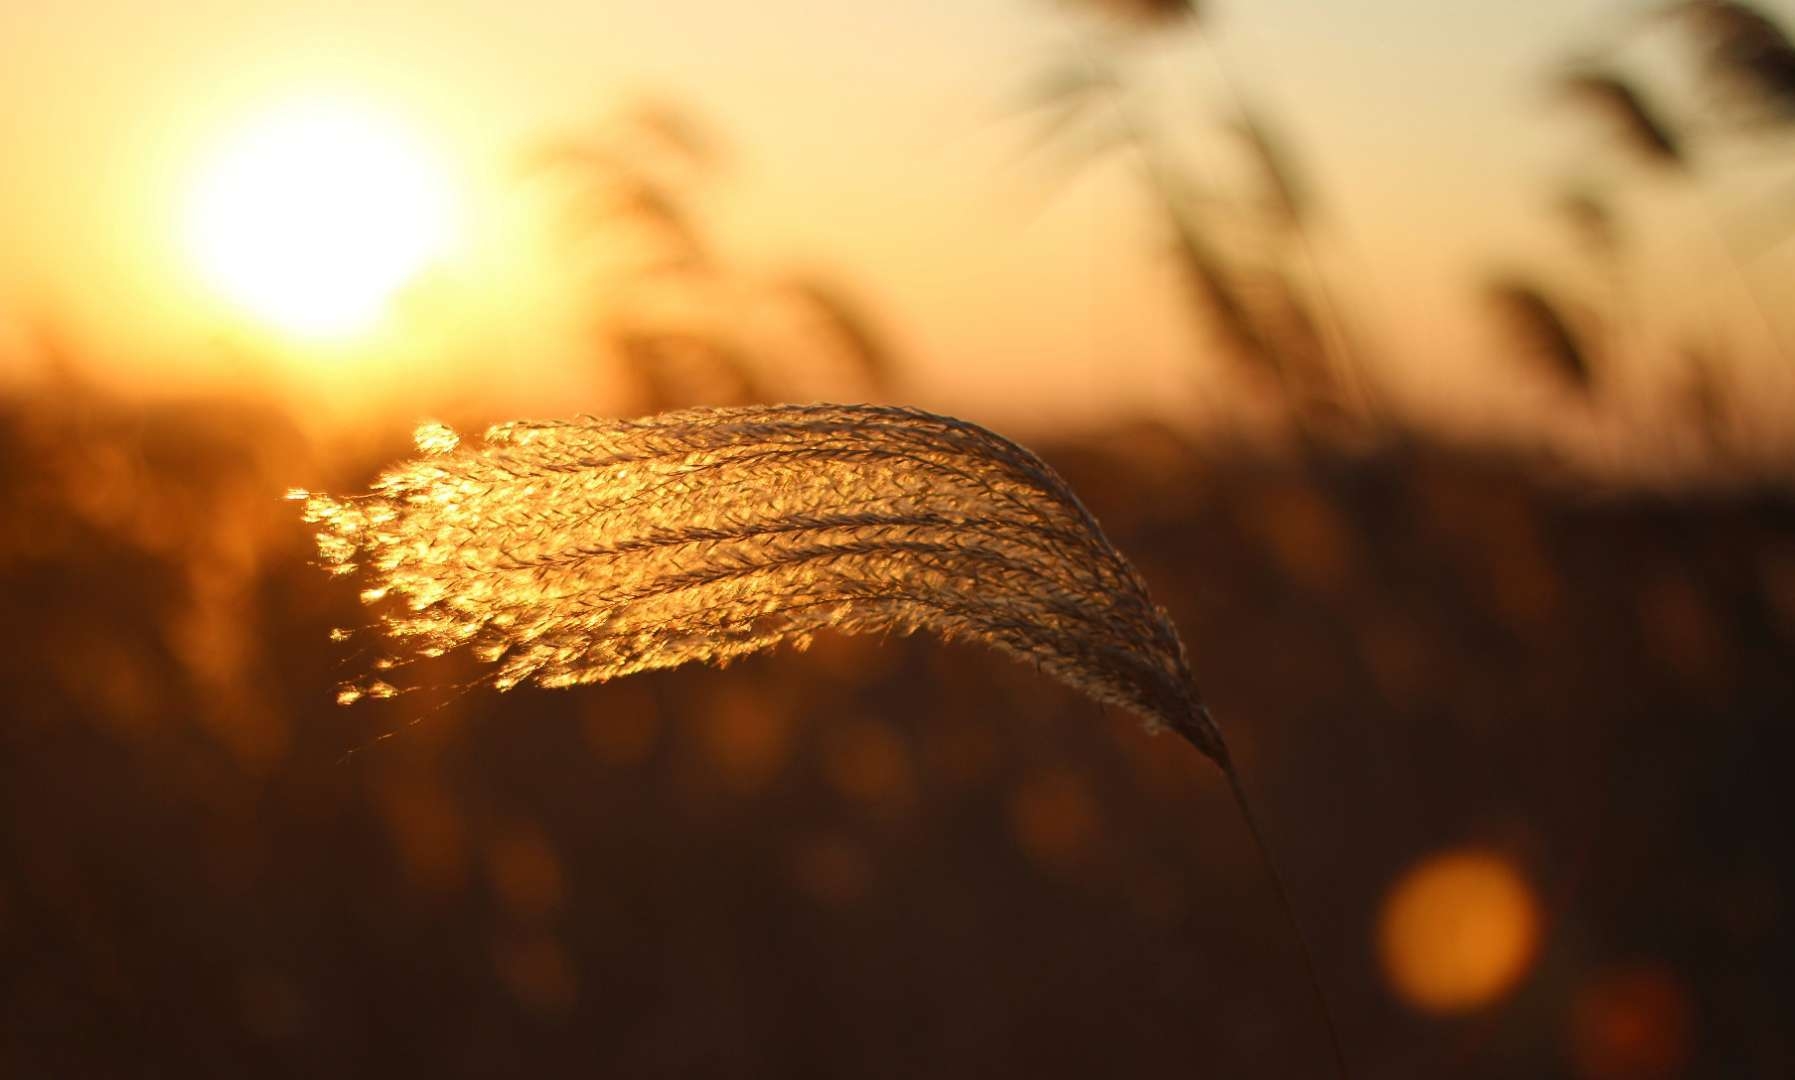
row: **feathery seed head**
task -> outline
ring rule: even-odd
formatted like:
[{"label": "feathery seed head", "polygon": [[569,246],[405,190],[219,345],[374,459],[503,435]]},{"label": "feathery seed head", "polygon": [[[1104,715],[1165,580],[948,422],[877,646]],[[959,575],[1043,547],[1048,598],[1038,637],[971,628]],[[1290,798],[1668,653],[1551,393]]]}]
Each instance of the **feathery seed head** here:
[{"label": "feathery seed head", "polygon": [[[419,429],[418,445],[427,455],[386,470],[367,495],[342,498],[305,494],[305,518],[320,525],[319,554],[331,572],[362,574],[366,602],[384,602],[383,626],[397,653],[418,657],[464,649],[491,668],[493,686],[568,686],[697,661],[720,663],[785,642],[803,645],[819,630],[876,634],[927,631],[947,640],[978,641],[1030,663],[1099,701],[1133,710],[1153,729],[1172,727],[1220,762],[1224,756],[1219,733],[1197,701],[1184,649],[1169,618],[1062,480],[1033,453],[974,424],[904,408],[824,405],[685,410],[632,421],[518,422],[498,425],[470,445],[439,424]],[[340,701],[392,694],[392,686],[375,679],[345,686]]]}]

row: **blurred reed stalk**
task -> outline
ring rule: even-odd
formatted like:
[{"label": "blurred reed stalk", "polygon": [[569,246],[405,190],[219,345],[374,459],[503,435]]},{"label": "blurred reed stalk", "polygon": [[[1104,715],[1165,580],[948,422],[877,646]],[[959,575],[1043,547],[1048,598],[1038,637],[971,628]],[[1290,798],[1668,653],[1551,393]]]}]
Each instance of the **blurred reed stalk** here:
[{"label": "blurred reed stalk", "polygon": [[[1644,348],[1646,336],[1629,287],[1621,226],[1610,201],[1589,184],[1575,184],[1558,193],[1553,207],[1584,258],[1592,265],[1606,292],[1608,314],[1604,336],[1604,353],[1613,358],[1627,357]],[[1605,391],[1611,404],[1621,401],[1624,378],[1629,374],[1623,364],[1611,362],[1604,367]]]},{"label": "blurred reed stalk", "polygon": [[[1675,437],[1676,427],[1665,431],[1636,394],[1651,387],[1640,386],[1638,359],[1652,343],[1629,284],[1626,233],[1612,202],[1593,186],[1581,182],[1563,189],[1554,200],[1554,211],[1582,253],[1606,284],[1607,306],[1601,353],[1610,359],[1601,366],[1603,402],[1607,408],[1623,410],[1635,430],[1657,440]],[[1694,424],[1707,451],[1720,458],[1730,454],[1733,440],[1728,417],[1726,382],[1720,357],[1726,356],[1725,336],[1711,308],[1705,308],[1699,347],[1682,346],[1676,351],[1683,370],[1681,382],[1674,388],[1673,410],[1680,419]],[[1632,363],[1618,362],[1630,356]]]},{"label": "blurred reed stalk", "polygon": [[[1218,72],[1227,84],[1231,130],[1260,180],[1256,204],[1226,223],[1245,228],[1260,246],[1253,259],[1230,253],[1214,237],[1210,192],[1162,143],[1154,126],[1141,116],[1114,57],[1097,52],[1087,34],[1075,33],[1076,70],[1058,72],[1033,95],[1031,105],[1051,108],[1034,141],[1056,138],[1089,113],[1091,99],[1100,98],[1113,110],[1115,122],[1079,149],[1083,158],[1118,148],[1135,158],[1141,181],[1165,226],[1191,308],[1218,351],[1250,377],[1275,382],[1289,421],[1305,446],[1316,440],[1318,421],[1355,419],[1371,431],[1382,425],[1383,409],[1360,357],[1344,312],[1323,269],[1315,237],[1313,193],[1263,119],[1244,105],[1224,60],[1217,54]],[[1197,24],[1187,0],[1084,0],[1083,6],[1151,33]]]},{"label": "blurred reed stalk", "polygon": [[[1652,18],[1674,18],[1698,46],[1697,84],[1708,96],[1708,110],[1724,113],[1713,131],[1761,132],[1767,128],[1795,125],[1795,45],[1772,19],[1748,5],[1727,0],[1684,0],[1650,12]],[[1645,167],[1674,175],[1688,192],[1727,274],[1750,308],[1766,342],[1790,374],[1795,376],[1795,353],[1745,268],[1746,257],[1737,240],[1723,227],[1709,192],[1698,180],[1689,140],[1680,135],[1628,80],[1603,64],[1582,60],[1571,65],[1559,78],[1560,92],[1570,101],[1606,118],[1632,156]],[[1639,28],[1635,19],[1619,30],[1623,35]]]},{"label": "blurred reed stalk", "polygon": [[1199,0],[1185,0],[1185,5],[1214,66],[1234,121],[1259,163],[1284,211],[1282,217],[1288,233],[1298,240],[1307,278],[1320,300],[1327,329],[1328,355],[1332,357],[1335,372],[1351,390],[1366,421],[1374,430],[1382,426],[1388,415],[1332,283],[1322,265],[1314,235],[1313,208],[1308,185],[1301,180],[1283,143],[1272,136],[1255,111],[1247,106],[1231,61],[1221,43],[1201,24]]},{"label": "blurred reed stalk", "polygon": [[721,142],[695,115],[666,101],[646,100],[583,132],[545,140],[523,162],[527,174],[555,185],[562,200],[561,238],[588,278],[594,338],[639,411],[657,411],[694,405],[731,405],[822,397],[888,398],[901,371],[895,352],[851,290],[830,276],[807,270],[781,272],[769,277],[726,260],[698,203],[705,184],[716,180],[727,158]]},{"label": "blurred reed stalk", "polygon": [[[1698,180],[1689,143],[1625,77],[1604,66],[1577,61],[1559,75],[1555,85],[1562,99],[1605,120],[1632,161],[1647,169],[1673,177],[1691,201],[1707,232],[1710,245],[1737,292],[1745,301],[1761,331],[1766,346],[1778,357],[1784,370],[1795,375],[1792,354],[1758,290],[1744,273],[1740,252],[1720,226],[1708,192]],[[1713,424],[1719,415],[1713,407],[1719,387],[1714,364],[1729,351],[1723,343],[1724,334],[1711,307],[1706,304],[1708,345],[1702,371],[1687,371],[1686,380],[1707,389],[1678,403],[1685,412],[1693,405],[1699,411],[1691,417],[1715,447]],[[1741,381],[1735,369],[1729,382]],[[1610,257],[1619,260],[1617,250]]]}]

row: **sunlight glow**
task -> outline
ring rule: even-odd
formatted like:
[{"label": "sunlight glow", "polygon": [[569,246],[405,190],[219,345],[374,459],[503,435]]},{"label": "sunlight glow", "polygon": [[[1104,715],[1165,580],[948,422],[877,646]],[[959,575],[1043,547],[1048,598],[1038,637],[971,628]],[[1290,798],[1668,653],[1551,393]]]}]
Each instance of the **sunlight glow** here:
[{"label": "sunlight glow", "polygon": [[455,235],[455,200],[446,172],[405,128],[377,111],[349,102],[306,100],[258,116],[206,163],[190,193],[185,220],[185,239],[190,257],[208,286],[253,315],[289,333],[312,338],[341,338],[364,330],[380,320],[394,294],[448,248]]}]

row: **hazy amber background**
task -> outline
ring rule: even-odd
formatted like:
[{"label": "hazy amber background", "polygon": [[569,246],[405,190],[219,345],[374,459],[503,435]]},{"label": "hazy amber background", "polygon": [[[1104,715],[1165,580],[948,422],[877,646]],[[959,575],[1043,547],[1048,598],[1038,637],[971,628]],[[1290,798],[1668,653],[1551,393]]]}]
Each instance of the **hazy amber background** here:
[{"label": "hazy amber background", "polygon": [[[456,165],[472,219],[468,244],[424,283],[399,332],[373,340],[348,364],[298,353],[278,366],[291,383],[390,400],[405,386],[400,411],[428,412],[444,388],[519,397],[526,405],[564,399],[583,347],[570,330],[569,275],[535,244],[539,218],[515,166],[530,141],[590,124],[619,102],[648,94],[681,102],[726,140],[730,166],[704,197],[717,239],[749,264],[822,266],[848,275],[902,347],[910,398],[1017,427],[1145,409],[1181,423],[1220,409],[1186,320],[1167,316],[1178,290],[1127,164],[1106,163],[1061,186],[1051,154],[1029,153],[1031,125],[1018,106],[1045,68],[1063,61],[1093,25],[1039,0],[904,5],[784,0],[772,3],[404,4],[79,3],[11,6],[0,46],[0,96],[12,105],[0,135],[1,306],[18,368],[32,361],[18,340],[38,319],[57,319],[104,343],[112,371],[159,385],[243,372],[241,354],[205,343],[240,320],[197,287],[172,233],[175,209],[208,147],[266,100],[319,91],[363,97],[407,118]],[[1548,208],[1554,185],[1568,175],[1616,176],[1637,229],[1635,303],[1688,325],[1715,312],[1744,336],[1739,363],[1758,407],[1785,417],[1795,396],[1788,371],[1771,361],[1686,193],[1661,177],[1637,176],[1598,124],[1550,104],[1547,86],[1555,65],[1611,34],[1617,12],[1601,2],[1469,5],[1387,2],[1338,6],[1274,0],[1215,8],[1204,19],[1242,94],[1273,119],[1322,204],[1316,247],[1394,397],[1458,430],[1511,431],[1537,422],[1538,399],[1507,365],[1469,287],[1489,265],[1562,266],[1573,254]],[[1156,30],[1125,50],[1153,111],[1176,133],[1204,131],[1229,112],[1204,35]],[[1705,174],[1723,212],[1754,210],[1734,189],[1763,176],[1748,155]],[[1624,54],[1631,71],[1679,87],[1661,32]],[[1786,284],[1794,246],[1780,244],[1752,264],[1761,282]],[[1227,147],[1207,146],[1204,170],[1228,176]]]},{"label": "hazy amber background", "polygon": [[[325,578],[286,489],[356,490],[409,448],[412,424],[631,407],[597,341],[595,277],[568,252],[562,192],[526,167],[546,139],[618,132],[643,102],[671,103],[716,139],[718,165],[682,193],[731,284],[809,273],[862,304],[888,368],[846,388],[961,413],[1023,437],[1063,472],[1172,613],[1263,817],[1359,1076],[1788,1076],[1792,1071],[1787,772],[1795,685],[1795,507],[1788,495],[1792,377],[1727,265],[1728,235],[1771,320],[1787,333],[1791,248],[1753,216],[1786,191],[1787,131],[1706,157],[1694,186],[1639,166],[1596,119],[1548,100],[1553,72],[1610,25],[1606,4],[1237,3],[1118,42],[1147,113],[1233,182],[1241,166],[1210,133],[1229,108],[1211,50],[1284,135],[1324,208],[1313,241],[1384,398],[1377,416],[1305,409],[1219,355],[1188,308],[1161,227],[1124,155],[1062,182],[1053,150],[1031,146],[1030,86],[1105,23],[1072,3],[10,4],[0,22],[0,894],[0,1075],[502,1074],[968,1076],[1322,1076],[1326,1050],[1291,937],[1220,776],[1188,749],[976,647],[857,639],[565,692],[452,690],[479,670],[454,656],[400,697],[337,708],[335,689],[367,656],[331,631],[367,623],[352,585]],[[264,102],[319,91],[400,113],[454,165],[470,216],[463,246],[406,290],[381,328],[326,348],[272,332],[198,286],[174,222],[197,161]],[[1605,176],[1626,210],[1634,330],[1592,394],[1521,353],[1479,298],[1488,271],[1514,267],[1588,299],[1604,293],[1550,208],[1560,180]],[[1661,38],[1623,53],[1627,69],[1667,102],[1685,102],[1686,65]],[[1686,336],[1727,341],[1721,408],[1692,402],[1680,349]],[[700,381],[689,396],[750,399],[753,388]]]}]

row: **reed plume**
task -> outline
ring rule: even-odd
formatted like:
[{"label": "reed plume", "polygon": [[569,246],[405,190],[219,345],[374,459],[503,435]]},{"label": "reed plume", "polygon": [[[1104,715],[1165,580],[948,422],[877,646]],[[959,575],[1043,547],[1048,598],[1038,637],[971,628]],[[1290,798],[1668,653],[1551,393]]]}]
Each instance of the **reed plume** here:
[{"label": "reed plume", "polygon": [[[386,470],[367,495],[345,498],[301,493],[324,560],[336,574],[363,573],[367,602],[389,601],[382,623],[398,654],[379,666],[461,650],[492,666],[487,679],[501,691],[522,683],[567,687],[694,661],[722,662],[787,641],[801,646],[822,629],[859,634],[930,632],[944,639],[977,641],[1032,664],[1100,702],[1132,710],[1152,728],[1175,729],[1217,761],[1226,760],[1220,737],[1196,698],[1183,647],[1168,617],[1062,480],[1029,451],[973,424],[900,407],[779,406],[688,410],[645,419],[500,424],[470,444],[437,426],[419,429],[420,457]],[[344,687],[346,701],[388,685],[377,679]]]},{"label": "reed plume", "polygon": [[1108,18],[1145,27],[1153,27],[1174,23],[1197,16],[1200,6],[1195,0],[1066,0],[1070,6],[1082,7]]},{"label": "reed plume", "polygon": [[1576,68],[1562,74],[1557,81],[1558,92],[1570,103],[1582,106],[1604,118],[1618,134],[1622,142],[1643,161],[1661,167],[1682,169],[1688,165],[1680,138],[1632,85],[1614,73],[1592,68]]},{"label": "reed plume", "polygon": [[[1676,176],[1686,185],[1740,293],[1751,308],[1770,348],[1789,365],[1795,360],[1768,305],[1746,271],[1736,239],[1727,232],[1697,179],[1690,146],[1631,83],[1607,68],[1584,61],[1571,64],[1554,83],[1563,100],[1603,116],[1638,161]],[[1705,49],[1700,77],[1718,103],[1739,112],[1753,112],[1757,124],[1795,118],[1795,48],[1777,25],[1748,5],[1725,0],[1680,0],[1662,11],[1681,18]],[[1589,371],[1572,332],[1541,294],[1529,299],[1518,292],[1497,301],[1517,327],[1534,327],[1528,334],[1540,346],[1537,350],[1587,392],[1590,387]],[[1592,252],[1603,256],[1617,275],[1619,263],[1611,217],[1595,203],[1568,204],[1569,218],[1583,230]],[[1702,134],[1701,127],[1689,124],[1692,135]]]},{"label": "reed plume", "polygon": [[[1037,667],[1099,702],[1133,711],[1154,731],[1170,728],[1219,765],[1264,860],[1297,938],[1340,1074],[1347,1074],[1339,1039],[1310,951],[1219,730],[1197,696],[1183,645],[1169,617],[1066,484],[1032,452],[977,425],[904,407],[787,405],[692,409],[631,421],[591,419],[497,424],[471,445],[440,425],[424,425],[415,437],[422,456],[385,471],[367,494],[343,498],[294,490],[317,534],[320,556],[334,573],[364,575],[363,600],[384,606],[383,627],[400,655],[375,662],[382,673],[413,659],[463,651],[492,667],[485,680],[501,691],[526,682],[560,688],[698,661],[721,663],[786,642],[801,646],[823,629],[852,634],[932,633],[944,639],[977,641]],[[398,692],[381,677],[344,685],[340,701]]]},{"label": "reed plume", "polygon": [[1573,185],[1560,192],[1554,201],[1554,210],[1582,248],[1589,254],[1607,263],[1618,259],[1625,245],[1620,222],[1609,200],[1596,190],[1585,185]]},{"label": "reed plume", "polygon": [[1348,395],[1354,396],[1366,419],[1375,422],[1381,408],[1363,359],[1358,352],[1346,313],[1325,273],[1316,242],[1317,202],[1312,185],[1299,167],[1288,143],[1260,110],[1250,108],[1233,86],[1233,80],[1217,46],[1215,59],[1228,87],[1236,116],[1231,126],[1260,178],[1260,197],[1268,213],[1275,240],[1294,240],[1321,320],[1314,319],[1300,293],[1304,291],[1289,273],[1280,274],[1279,313],[1276,323],[1297,332],[1284,334],[1287,350],[1294,341],[1297,365],[1308,361],[1308,390],[1320,392],[1320,399],[1341,410],[1340,418],[1344,418]]},{"label": "reed plume", "polygon": [[1690,0],[1677,7],[1700,50],[1699,75],[1710,94],[1743,126],[1771,126],[1795,122],[1795,42],[1771,17],[1751,5],[1730,0]]},{"label": "reed plume", "polygon": [[1509,334],[1514,344],[1531,360],[1583,394],[1589,394],[1593,388],[1593,371],[1589,356],[1571,320],[1559,305],[1539,287],[1521,279],[1503,276],[1488,280],[1483,287],[1483,298],[1487,307]]}]

